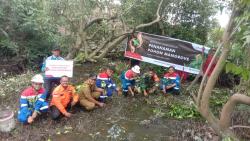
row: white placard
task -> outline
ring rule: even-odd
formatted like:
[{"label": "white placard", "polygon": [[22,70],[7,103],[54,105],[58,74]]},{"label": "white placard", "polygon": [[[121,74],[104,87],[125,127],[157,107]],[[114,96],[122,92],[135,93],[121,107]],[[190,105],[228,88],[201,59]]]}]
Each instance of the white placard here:
[{"label": "white placard", "polygon": [[73,61],[59,60],[48,60],[46,61],[46,65],[45,76],[48,77],[60,77],[64,75],[69,76],[67,77],[72,77],[73,75]]}]

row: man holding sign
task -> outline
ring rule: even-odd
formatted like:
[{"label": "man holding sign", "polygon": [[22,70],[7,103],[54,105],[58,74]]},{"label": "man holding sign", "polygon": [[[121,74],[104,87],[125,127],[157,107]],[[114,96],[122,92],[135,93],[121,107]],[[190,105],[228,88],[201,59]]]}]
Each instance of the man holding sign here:
[{"label": "man holding sign", "polygon": [[64,60],[60,55],[60,48],[57,46],[55,46],[52,50],[52,56],[49,56],[43,63],[42,70],[41,68],[42,72],[45,72],[45,76],[44,78],[45,82],[45,86],[47,97],[47,99],[50,95],[52,89],[52,85],[53,83],[57,85],[61,84],[60,83],[60,77],[48,76],[46,74],[47,71],[49,71],[49,67],[47,65],[47,61],[52,60]]}]

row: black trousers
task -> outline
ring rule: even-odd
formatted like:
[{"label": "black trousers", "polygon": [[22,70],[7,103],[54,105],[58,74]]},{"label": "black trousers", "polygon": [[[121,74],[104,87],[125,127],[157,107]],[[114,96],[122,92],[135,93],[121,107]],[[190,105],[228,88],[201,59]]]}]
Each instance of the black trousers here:
[{"label": "black trousers", "polygon": [[53,78],[45,78],[45,82],[44,86],[46,90],[46,98],[48,99],[50,96],[52,92],[52,88],[56,85],[58,86],[60,83],[60,78],[55,78],[51,77]]},{"label": "black trousers", "polygon": [[[58,108],[54,105],[50,107],[50,113],[51,117],[53,120],[57,120],[61,118],[63,115]],[[69,112],[71,108],[71,103],[70,101],[66,108],[67,112]]]}]

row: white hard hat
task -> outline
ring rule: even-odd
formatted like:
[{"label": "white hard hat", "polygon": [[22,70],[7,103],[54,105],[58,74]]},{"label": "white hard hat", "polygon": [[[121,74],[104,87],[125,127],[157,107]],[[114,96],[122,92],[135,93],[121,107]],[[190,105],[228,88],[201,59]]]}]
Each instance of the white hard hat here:
[{"label": "white hard hat", "polygon": [[44,80],[42,75],[38,74],[36,74],[33,78],[32,76],[31,82],[40,83],[44,83]]},{"label": "white hard hat", "polygon": [[138,65],[134,65],[136,66],[132,67],[132,71],[139,74],[140,72],[140,67]]}]

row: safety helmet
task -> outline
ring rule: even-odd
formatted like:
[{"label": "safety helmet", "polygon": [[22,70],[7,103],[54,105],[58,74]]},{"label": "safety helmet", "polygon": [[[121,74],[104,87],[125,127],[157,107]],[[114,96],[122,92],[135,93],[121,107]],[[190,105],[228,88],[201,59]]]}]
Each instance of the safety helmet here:
[{"label": "safety helmet", "polygon": [[137,65],[136,65],[132,67],[132,71],[139,74],[140,72],[140,67]]},{"label": "safety helmet", "polygon": [[44,83],[44,80],[42,75],[38,74],[36,74],[33,78],[32,76],[31,82],[38,83]]}]

